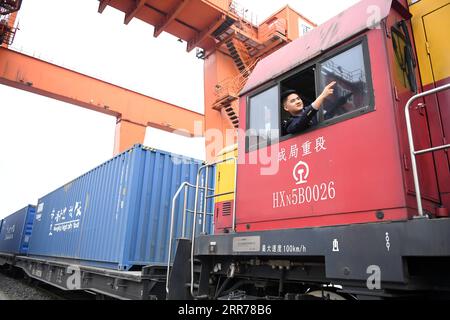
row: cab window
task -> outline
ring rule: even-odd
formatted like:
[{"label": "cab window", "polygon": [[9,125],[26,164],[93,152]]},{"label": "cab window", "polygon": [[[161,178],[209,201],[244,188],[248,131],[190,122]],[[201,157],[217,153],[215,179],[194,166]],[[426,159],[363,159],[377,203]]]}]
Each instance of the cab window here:
[{"label": "cab window", "polygon": [[412,50],[412,46],[409,39],[409,34],[405,22],[401,21],[396,26],[391,28],[392,33],[392,43],[395,56],[395,76],[397,84],[401,84],[403,88],[407,89],[414,93],[417,92],[417,88],[415,74],[415,70],[416,64],[414,59]]},{"label": "cab window", "polygon": [[[259,90],[247,100],[247,129],[246,141],[247,151],[254,150],[271,144],[275,142],[289,139],[294,136],[355,117],[374,110],[374,97],[371,79],[369,55],[366,38],[362,38],[346,46],[331,52],[288,72],[277,80],[271,88]],[[304,109],[315,101],[317,96],[321,94],[325,86],[334,81],[336,82],[333,95],[326,98],[319,110],[301,131],[293,134],[286,134],[283,129],[292,119],[293,115],[283,108],[281,100],[285,93],[294,90],[302,101]]]},{"label": "cab window", "polygon": [[249,107],[247,111],[248,118],[247,131],[247,142],[248,150],[253,150],[262,146],[266,146],[279,138],[279,117],[278,86],[274,86],[249,98],[248,105]]},{"label": "cab window", "polygon": [[319,75],[318,88],[317,92],[321,93],[325,86],[331,82],[336,81],[334,87],[334,94],[326,99],[320,109],[318,114],[320,123],[334,118],[349,115],[362,108],[369,106],[370,102],[370,96],[368,80],[368,74],[365,62],[362,43],[355,46],[319,63]]},{"label": "cab window", "polygon": [[[287,139],[294,135],[309,131],[344,120],[351,118],[360,114],[373,110],[373,93],[371,81],[369,57],[366,40],[363,38],[336,52],[332,52],[324,57],[311,62],[298,70],[292,72],[284,79],[280,80],[280,88],[281,92],[288,90],[295,90],[303,101],[303,106],[306,107],[316,100],[317,96],[321,94],[326,85],[334,81],[337,83],[333,86],[334,91],[333,95],[326,98],[314,118],[310,122],[305,130],[292,134],[282,133],[281,141]],[[280,100],[280,111],[281,117],[280,122],[286,122],[292,116],[282,108]]]}]

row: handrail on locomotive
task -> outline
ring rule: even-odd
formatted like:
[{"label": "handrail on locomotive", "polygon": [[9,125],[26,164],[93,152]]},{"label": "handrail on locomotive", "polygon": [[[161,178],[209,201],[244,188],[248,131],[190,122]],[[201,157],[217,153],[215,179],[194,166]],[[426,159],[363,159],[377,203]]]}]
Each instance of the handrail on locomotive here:
[{"label": "handrail on locomotive", "polygon": [[[215,190],[208,187],[209,175],[209,168],[225,162],[233,161],[236,168],[237,166],[237,158],[233,156],[210,164],[205,164],[198,169],[196,182],[195,186],[187,182],[182,183],[172,198],[172,205],[170,221],[170,229],[167,266],[166,288],[166,292],[169,293],[169,280],[172,244],[176,201],[184,188],[184,202],[182,224],[182,233],[181,237],[185,238],[185,231],[186,215],[188,211],[193,213],[191,247],[191,293],[194,298],[195,296],[193,289],[193,282],[194,258],[193,260],[196,228],[196,219],[197,215],[203,215],[202,224],[202,233],[206,233],[206,215],[214,215],[214,213],[207,213],[207,200],[213,198],[225,195],[234,194],[236,193],[236,188],[237,170],[235,170],[234,181],[234,191],[208,195],[208,191],[213,191]],[[187,202],[187,195],[188,189],[186,188],[195,188],[195,195],[194,210],[186,210]],[[198,198],[200,189],[202,189],[204,193],[204,212],[197,212]],[[206,168],[205,177],[205,186],[200,186],[200,181],[201,171]],[[233,214],[232,232],[235,232],[235,224],[236,219],[235,212],[235,204],[234,202]]]},{"label": "handrail on locomotive", "polygon": [[407,103],[405,107],[405,114],[410,152],[412,167],[412,171],[414,180],[414,184],[419,217],[424,217],[422,205],[421,195],[418,174],[416,159],[415,157],[419,155],[440,150],[450,148],[450,144],[445,144],[426,149],[419,150],[415,150],[412,132],[412,128],[410,116],[410,112],[409,114],[411,104],[416,100],[420,98],[446,90],[450,89],[450,84],[447,84],[418,94],[417,94],[410,98]]}]

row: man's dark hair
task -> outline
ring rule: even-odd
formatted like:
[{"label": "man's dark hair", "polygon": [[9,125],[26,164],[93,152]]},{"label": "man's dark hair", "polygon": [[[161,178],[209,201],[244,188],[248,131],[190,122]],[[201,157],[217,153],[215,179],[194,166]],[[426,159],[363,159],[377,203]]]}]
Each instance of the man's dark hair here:
[{"label": "man's dark hair", "polygon": [[299,94],[295,91],[297,90],[288,89],[290,90],[286,90],[281,93],[281,100],[282,106],[284,105],[289,95],[294,94],[294,93],[298,95]]}]

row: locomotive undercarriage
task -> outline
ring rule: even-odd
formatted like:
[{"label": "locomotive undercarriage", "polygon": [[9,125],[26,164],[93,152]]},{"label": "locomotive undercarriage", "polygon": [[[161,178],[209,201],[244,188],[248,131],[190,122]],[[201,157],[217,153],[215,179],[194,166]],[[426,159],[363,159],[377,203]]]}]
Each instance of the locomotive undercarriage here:
[{"label": "locomotive undercarriage", "polygon": [[[320,263],[301,263],[290,260],[277,260],[259,261],[255,259],[245,260],[237,259],[232,262],[227,262],[223,259],[216,260],[217,263],[226,268],[228,272],[211,272],[210,280],[208,288],[208,299],[231,300],[314,300],[318,299],[325,300],[386,299],[420,298],[439,299],[450,299],[450,285],[447,279],[433,279],[433,273],[441,274],[436,270],[450,267],[449,260],[426,258],[421,263],[428,264],[441,263],[441,267],[428,270],[435,270],[428,274],[419,276],[412,276],[407,283],[383,283],[380,289],[369,289],[366,281],[355,281],[327,279],[324,273],[325,265]],[[231,279],[230,270],[234,268],[236,272]],[[405,268],[411,267],[412,263],[406,263]],[[420,268],[420,265],[414,264],[414,268]],[[288,263],[291,267],[285,268]],[[280,261],[281,265],[276,266]]]},{"label": "locomotive undercarriage", "polygon": [[196,238],[195,249],[195,274],[191,294],[189,281],[185,281],[185,290],[178,291],[179,295],[170,297],[178,299],[300,299],[374,299],[423,298],[438,299],[450,297],[450,277],[447,271],[450,267],[450,245],[445,239],[450,238],[450,219],[433,219],[423,218],[404,221],[303,229],[278,230],[220,235],[205,235]]}]

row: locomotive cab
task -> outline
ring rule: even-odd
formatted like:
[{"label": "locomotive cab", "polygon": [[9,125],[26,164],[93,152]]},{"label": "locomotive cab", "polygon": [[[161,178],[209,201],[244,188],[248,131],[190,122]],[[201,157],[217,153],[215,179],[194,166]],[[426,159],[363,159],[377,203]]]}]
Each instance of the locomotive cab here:
[{"label": "locomotive cab", "polygon": [[[201,235],[195,240],[195,256],[202,264],[202,275],[210,281],[199,282],[197,293],[205,297],[232,299],[270,298],[287,299],[301,299],[319,294],[322,298],[378,298],[450,296],[450,279],[447,271],[450,266],[450,221],[448,211],[449,165],[444,146],[437,147],[435,135],[447,131],[449,123],[445,121],[446,112],[437,112],[424,107],[424,96],[435,92],[418,94],[423,90],[407,1],[366,0],[360,2],[259,62],[239,95],[240,123],[234,219],[222,220],[214,235]],[[333,94],[325,100],[305,130],[289,134],[283,131],[282,123],[291,116],[283,109],[281,98],[285,90],[295,90],[307,107],[330,82],[335,82]],[[441,95],[439,108],[448,107],[448,99]],[[415,150],[422,150],[418,154],[410,151],[411,140]],[[425,5],[433,6],[434,1],[420,1]],[[420,192],[415,181],[418,174]]]},{"label": "locomotive cab", "polygon": [[[407,220],[416,215],[414,188],[403,109],[407,101],[417,93],[419,73],[415,61],[408,12],[395,0],[391,10],[386,1],[380,1],[379,8],[384,10],[384,19],[368,27],[370,7],[360,15],[347,20],[340,16],[331,20],[263,60],[257,65],[240,97],[241,122],[245,124],[245,134],[241,131],[237,187],[236,230],[241,231],[264,230],[299,227],[313,227],[359,223]],[[333,94],[324,101],[306,130],[292,134],[284,133],[282,122],[291,117],[282,107],[281,96],[285,90],[292,89],[299,93],[305,108],[331,81],[335,82]],[[439,208],[450,204],[442,203],[433,155],[427,154],[418,158],[424,209],[433,217]],[[427,119],[420,110],[411,114],[418,148],[431,148]],[[363,2],[354,7],[355,12],[363,8]]]}]

